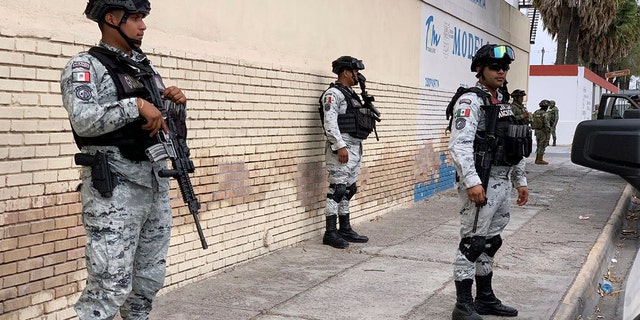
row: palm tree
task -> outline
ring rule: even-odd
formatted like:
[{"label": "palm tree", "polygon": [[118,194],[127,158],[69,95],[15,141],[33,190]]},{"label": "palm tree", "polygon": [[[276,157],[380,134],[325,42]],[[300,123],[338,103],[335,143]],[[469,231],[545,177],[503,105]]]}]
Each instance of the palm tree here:
[{"label": "palm tree", "polygon": [[534,0],[534,5],[539,9],[545,28],[553,37],[557,39],[558,46],[556,56],[556,64],[577,64],[579,55],[579,44],[580,38],[588,38],[594,35],[599,34],[609,25],[615,14],[618,3],[625,0],[613,0],[609,1],[597,0]]},{"label": "palm tree", "polygon": [[623,0],[618,3],[619,6],[614,17],[609,25],[601,32],[591,37],[584,37],[580,39],[581,58],[589,67],[594,72],[601,75],[608,71],[612,71],[612,68],[618,69],[617,65],[625,58],[640,39],[640,10],[635,0]]}]

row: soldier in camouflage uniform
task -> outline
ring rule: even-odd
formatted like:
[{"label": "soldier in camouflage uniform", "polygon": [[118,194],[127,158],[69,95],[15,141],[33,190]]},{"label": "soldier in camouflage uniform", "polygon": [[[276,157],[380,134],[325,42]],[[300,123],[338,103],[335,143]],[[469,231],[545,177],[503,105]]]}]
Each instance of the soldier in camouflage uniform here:
[{"label": "soldier in camouflage uniform", "polygon": [[[154,136],[160,129],[166,132],[167,127],[159,110],[143,97],[142,84],[134,79],[110,69],[89,52],[81,52],[72,58],[61,73],[61,90],[64,106],[68,113],[75,140],[85,157],[98,154],[106,155],[107,163],[101,163],[109,173],[107,179],[113,183],[113,189],[104,191],[97,185],[101,182],[92,178],[92,170],[99,171],[97,166],[83,166],[81,176],[82,221],[87,235],[85,254],[88,275],[85,288],[74,307],[80,319],[112,319],[119,311],[122,319],[147,319],[155,295],[163,286],[172,219],[169,195],[169,180],[158,176],[158,171],[167,168],[166,162],[151,163],[144,153],[145,147],[156,141]],[[86,16],[99,24],[102,34],[99,47],[117,56],[139,62],[147,59],[139,48],[146,28],[143,19],[151,11],[148,0],[89,0],[85,12]],[[180,104],[186,103],[186,96],[176,87],[162,88],[164,98]]]},{"label": "soldier in camouflage uniform", "polygon": [[[472,60],[471,69],[478,79],[476,87],[482,90],[483,95],[473,92],[468,92],[459,97],[454,106],[449,150],[459,178],[458,192],[462,202],[462,208],[460,212],[461,225],[460,232],[461,240],[456,254],[453,268],[456,288],[456,303],[451,317],[455,320],[478,320],[483,318],[478,314],[488,314],[511,317],[517,316],[518,310],[503,304],[495,295],[492,288],[493,264],[494,256],[502,243],[501,233],[509,221],[510,202],[512,187],[516,188],[518,193],[517,204],[521,206],[528,202],[528,193],[524,158],[515,159],[513,165],[507,164],[494,152],[488,183],[489,189],[484,190],[476,165],[475,147],[485,135],[488,120],[483,105],[489,108],[500,108],[496,122],[513,124],[513,113],[509,104],[502,103],[503,97],[499,89],[504,83],[510,64],[515,58],[511,47],[488,44],[480,48]],[[476,297],[474,302],[471,291],[475,277],[476,283]]]},{"label": "soldier in camouflage uniform", "polygon": [[[351,110],[362,109],[362,103],[359,97],[351,87],[358,84],[358,71],[364,69],[362,61],[349,56],[343,56],[332,62],[332,72],[338,75],[338,79],[322,95],[320,99],[320,110],[322,115],[324,131],[327,139],[325,150],[326,167],[329,173],[328,178],[330,184],[327,196],[325,209],[326,223],[326,229],[322,243],[337,248],[347,248],[350,242],[364,243],[368,241],[368,237],[360,235],[351,228],[349,202],[355,194],[357,190],[356,184],[362,161],[362,140],[367,137],[362,135],[354,118],[350,118]],[[340,230],[337,229],[337,222],[338,218]]]},{"label": "soldier in camouflage uniform", "polygon": [[510,94],[513,98],[512,104],[512,110],[514,114],[516,120],[521,121],[523,120],[530,124],[529,113],[526,107],[523,103],[524,96],[526,96],[526,92],[520,89],[516,89]]},{"label": "soldier in camouflage uniform", "polygon": [[549,144],[551,129],[550,119],[548,111],[547,111],[550,104],[549,100],[540,100],[539,106],[540,108],[533,113],[533,117],[541,117],[542,121],[542,128],[535,128],[536,144],[537,144],[536,151],[536,157],[535,164],[546,165],[549,163],[543,159],[545,152],[546,148]]},{"label": "soldier in camouflage uniform", "polygon": [[559,117],[559,111],[554,100],[549,100],[549,107],[548,111],[550,124],[550,133],[553,139],[553,146],[556,146],[556,142],[557,138],[556,133],[556,127],[558,123]]}]

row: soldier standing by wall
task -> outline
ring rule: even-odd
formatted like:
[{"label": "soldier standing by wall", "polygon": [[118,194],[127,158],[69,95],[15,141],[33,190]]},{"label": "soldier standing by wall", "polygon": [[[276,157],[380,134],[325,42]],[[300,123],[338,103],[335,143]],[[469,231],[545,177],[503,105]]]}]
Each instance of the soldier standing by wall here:
[{"label": "soldier standing by wall", "polygon": [[82,218],[87,237],[85,252],[88,276],[86,286],[75,306],[79,319],[112,319],[119,311],[123,319],[146,319],[152,307],[152,301],[164,282],[172,219],[169,195],[169,179],[158,177],[158,171],[167,168],[166,162],[151,163],[144,150],[157,142],[155,136],[160,130],[167,131],[167,126],[160,111],[148,100],[150,91],[127,69],[137,66],[150,71],[162,97],[178,104],[186,103],[186,97],[178,87],[165,88],[160,77],[140,49],[146,26],[143,20],[150,12],[150,3],[146,0],[90,0],[85,10],[86,17],[98,23],[102,36],[99,46],[75,55],[62,70],[61,89],[64,107],[68,112],[75,140],[82,153],[76,155],[76,159],[84,159],[93,164],[82,166],[81,196],[83,207]]},{"label": "soldier standing by wall", "polygon": [[550,132],[553,139],[553,146],[556,146],[556,142],[557,138],[556,133],[556,127],[559,120],[559,111],[554,100],[550,100],[549,103],[550,105],[548,111],[549,115],[550,127]]},{"label": "soldier standing by wall", "polygon": [[[481,314],[488,314],[511,317],[519,315],[517,310],[503,304],[495,295],[492,288],[493,260],[502,243],[501,233],[509,222],[510,198],[512,187],[517,188],[518,193],[517,204],[521,206],[528,202],[528,192],[525,168],[524,154],[517,154],[517,150],[525,150],[524,146],[514,146],[513,150],[506,141],[508,130],[500,129],[516,125],[518,129],[529,130],[527,124],[515,125],[514,115],[509,104],[502,104],[502,94],[499,89],[505,81],[511,63],[515,57],[511,47],[502,45],[488,44],[480,48],[472,59],[471,71],[477,73],[476,91],[465,93],[458,98],[454,106],[449,151],[454,162],[459,179],[458,192],[462,202],[460,235],[461,239],[456,253],[453,267],[456,290],[456,303],[451,317],[455,320],[482,320]],[[476,297],[474,301],[471,291],[475,277],[476,283]],[[484,167],[485,163],[483,159],[488,159],[490,163],[489,168]],[[489,150],[483,147],[491,144]],[[496,128],[495,133],[489,128]],[[488,141],[495,141],[495,146]]]},{"label": "soldier standing by wall", "polygon": [[535,164],[547,165],[548,163],[543,159],[545,152],[547,145],[548,147],[551,129],[549,115],[547,111],[550,103],[547,99],[540,101],[539,106],[541,108],[535,111],[532,116],[532,122],[531,127],[535,130],[536,142],[537,146],[536,151],[536,157]]},{"label": "soldier standing by wall", "polygon": [[[355,194],[357,190],[356,184],[362,161],[362,141],[372,132],[374,124],[373,119],[363,105],[359,96],[350,88],[358,83],[358,71],[364,69],[364,65],[361,60],[348,56],[343,56],[332,62],[332,72],[338,75],[338,79],[323,93],[320,99],[320,111],[324,130],[327,140],[325,151],[326,166],[328,171],[329,188],[326,201],[325,213],[326,219],[326,228],[322,243],[337,248],[345,248],[349,246],[349,242],[366,243],[368,238],[357,233],[351,228],[349,202]],[[339,231],[336,227],[339,218]]]}]

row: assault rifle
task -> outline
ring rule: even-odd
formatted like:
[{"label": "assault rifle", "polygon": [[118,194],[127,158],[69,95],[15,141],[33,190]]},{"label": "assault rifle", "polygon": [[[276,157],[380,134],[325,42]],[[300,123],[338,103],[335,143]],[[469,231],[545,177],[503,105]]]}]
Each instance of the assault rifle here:
[{"label": "assault rifle", "polygon": [[497,121],[499,115],[500,107],[496,105],[484,105],[480,107],[485,111],[485,133],[484,137],[476,134],[475,138],[476,144],[474,153],[475,167],[477,173],[481,181],[485,194],[485,199],[483,203],[476,203],[476,210],[472,232],[476,232],[480,208],[487,204],[487,193],[490,175],[496,144],[496,139],[495,132]]},{"label": "assault rifle", "polygon": [[[380,116],[380,112],[374,107],[373,103],[376,97],[370,96],[366,90],[366,78],[362,73],[358,73],[357,77],[359,85],[361,89],[361,94],[363,101],[363,107],[370,110],[373,114],[372,115],[376,122],[381,122]],[[376,128],[374,123],[374,131],[377,142],[379,139]]]},{"label": "assault rifle", "polygon": [[159,109],[162,113],[169,130],[167,134],[160,130],[156,135],[158,139],[159,143],[148,148],[144,151],[152,162],[156,162],[169,158],[171,161],[173,169],[165,169],[158,172],[159,177],[172,177],[176,179],[183,199],[193,217],[200,240],[203,249],[207,249],[208,245],[204,236],[203,231],[198,218],[198,212],[201,207],[199,202],[195,194],[189,175],[195,171],[195,167],[192,161],[189,159],[190,151],[184,139],[186,136],[186,129],[182,138],[178,135],[179,129],[176,124],[185,121],[177,118],[185,116],[186,105],[178,105],[170,101],[164,101],[161,97],[159,90],[152,73],[144,70],[137,77],[143,84],[150,94],[151,101],[155,107]]},{"label": "assault rifle", "polygon": [[[111,66],[120,69],[141,82],[149,94],[151,102],[162,113],[169,130],[168,135],[161,130],[156,136],[159,143],[150,147],[145,151],[150,160],[154,162],[170,158],[172,163],[172,170],[162,170],[157,174],[161,177],[173,177],[177,179],[179,188],[183,199],[193,216],[203,249],[208,248],[198,217],[199,204],[189,177],[189,173],[193,173],[195,169],[193,162],[189,159],[190,153],[185,141],[186,137],[186,126],[184,122],[186,115],[186,105],[177,105],[170,101],[163,101],[158,85],[163,83],[147,59],[139,62],[125,56],[121,56],[107,49],[100,47],[94,47],[89,50],[92,54],[117,62]],[[142,51],[138,49],[139,54],[145,55]]]}]

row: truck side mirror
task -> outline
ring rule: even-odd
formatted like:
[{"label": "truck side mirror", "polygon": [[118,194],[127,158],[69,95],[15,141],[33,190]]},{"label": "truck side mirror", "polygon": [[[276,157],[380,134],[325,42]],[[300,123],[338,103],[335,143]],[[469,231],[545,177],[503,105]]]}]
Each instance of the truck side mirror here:
[{"label": "truck side mirror", "polygon": [[579,123],[576,129],[572,146],[571,161],[576,164],[595,169],[619,175],[635,188],[640,190],[640,119],[624,119],[610,120],[604,119],[602,120],[590,120]]}]

